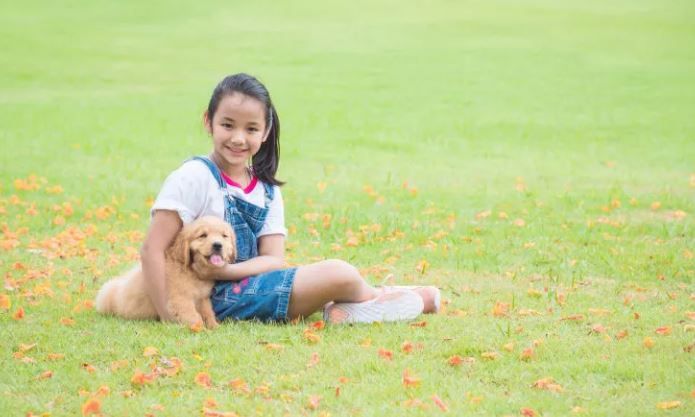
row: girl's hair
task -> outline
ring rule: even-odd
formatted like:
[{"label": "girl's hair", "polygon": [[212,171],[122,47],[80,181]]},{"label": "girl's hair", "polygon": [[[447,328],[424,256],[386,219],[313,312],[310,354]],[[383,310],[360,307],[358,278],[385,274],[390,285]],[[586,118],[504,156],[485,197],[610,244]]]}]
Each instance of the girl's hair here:
[{"label": "girl's hair", "polygon": [[261,145],[260,149],[252,158],[252,168],[254,175],[267,184],[280,186],[285,183],[275,178],[279,163],[280,143],[279,145],[280,127],[279,119],[269,93],[265,86],[253,76],[243,73],[226,76],[214,89],[208,105],[207,111],[209,123],[211,123],[214,115],[223,97],[235,93],[239,93],[256,99],[265,105],[266,126],[270,129],[266,140]]}]

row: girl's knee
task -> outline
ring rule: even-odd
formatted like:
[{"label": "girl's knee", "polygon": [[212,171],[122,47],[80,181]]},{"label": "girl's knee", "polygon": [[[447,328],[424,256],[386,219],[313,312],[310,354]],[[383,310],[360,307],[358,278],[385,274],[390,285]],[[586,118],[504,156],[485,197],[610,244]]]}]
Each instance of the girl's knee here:
[{"label": "girl's knee", "polygon": [[320,262],[321,273],[325,279],[330,280],[333,285],[350,288],[362,286],[363,280],[358,270],[352,265],[344,261],[336,259],[331,259]]}]

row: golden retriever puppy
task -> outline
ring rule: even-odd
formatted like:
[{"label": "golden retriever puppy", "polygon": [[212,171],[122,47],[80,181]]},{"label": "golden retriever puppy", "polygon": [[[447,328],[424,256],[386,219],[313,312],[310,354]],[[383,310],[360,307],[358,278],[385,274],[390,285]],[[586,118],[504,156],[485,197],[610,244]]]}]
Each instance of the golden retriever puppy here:
[{"label": "golden retriever puppy", "polygon": [[[176,322],[190,326],[204,323],[207,328],[215,328],[218,324],[215,318],[210,299],[210,294],[215,281],[199,278],[204,273],[208,274],[234,261],[236,254],[234,231],[230,225],[221,219],[211,216],[206,216],[184,226],[165,253],[165,264],[167,309]],[[145,279],[140,266],[105,283],[99,291],[96,298],[96,310],[104,314],[111,314],[129,319],[155,319],[159,316],[147,293]]]}]

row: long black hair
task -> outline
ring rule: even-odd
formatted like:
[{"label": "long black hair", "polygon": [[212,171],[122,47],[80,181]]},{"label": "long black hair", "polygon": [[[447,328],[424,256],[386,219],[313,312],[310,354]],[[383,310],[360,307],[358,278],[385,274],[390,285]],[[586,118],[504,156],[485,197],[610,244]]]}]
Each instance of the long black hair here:
[{"label": "long black hair", "polygon": [[207,111],[209,123],[211,123],[214,115],[223,97],[235,93],[239,93],[256,99],[265,105],[266,126],[270,127],[267,138],[261,145],[259,150],[252,158],[252,169],[255,176],[265,183],[279,186],[285,184],[274,177],[279,166],[280,148],[279,140],[280,132],[280,122],[269,93],[265,86],[253,76],[243,73],[238,73],[224,78],[214,89],[208,105]]}]

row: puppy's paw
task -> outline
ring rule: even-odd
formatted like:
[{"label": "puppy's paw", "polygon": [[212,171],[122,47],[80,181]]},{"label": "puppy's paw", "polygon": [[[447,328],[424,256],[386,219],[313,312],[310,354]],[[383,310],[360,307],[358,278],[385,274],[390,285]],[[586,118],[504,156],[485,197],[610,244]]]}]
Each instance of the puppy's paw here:
[{"label": "puppy's paw", "polygon": [[212,318],[211,320],[206,320],[205,323],[206,327],[211,330],[215,329],[220,326],[216,319]]}]

